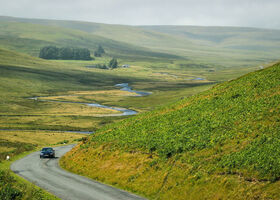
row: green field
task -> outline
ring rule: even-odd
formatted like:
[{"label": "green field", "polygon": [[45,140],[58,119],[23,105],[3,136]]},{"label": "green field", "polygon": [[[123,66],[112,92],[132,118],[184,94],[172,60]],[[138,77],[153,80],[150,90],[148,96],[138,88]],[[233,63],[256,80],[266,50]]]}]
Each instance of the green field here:
[{"label": "green field", "polygon": [[[246,73],[249,71],[258,69],[258,67],[231,69],[217,68],[213,71],[209,73],[209,68],[181,68],[180,66],[184,61],[176,60],[171,63],[167,61],[148,63],[150,62],[130,62],[131,68],[121,68],[113,70],[104,70],[84,67],[91,64],[107,62],[110,58],[106,57],[99,58],[93,61],[48,61],[23,54],[11,51],[0,49],[0,83],[2,87],[0,89],[1,100],[0,105],[0,128],[5,129],[40,129],[63,130],[96,130],[106,124],[124,117],[109,117],[103,118],[95,115],[109,112],[106,110],[95,110],[86,106],[75,105],[67,105],[62,103],[44,102],[36,101],[28,99],[29,97],[40,96],[53,96],[53,97],[73,94],[76,95],[74,102],[80,102],[99,103],[110,106],[118,106],[132,109],[142,112],[150,110],[160,106],[194,94],[201,91],[205,90],[214,84]],[[128,83],[136,90],[153,92],[150,96],[140,97],[128,96],[124,94],[110,95],[108,92],[118,90],[114,85],[119,83]],[[83,95],[78,91],[107,91],[108,94],[96,94]],[[206,80],[191,80],[197,77],[200,77]],[[125,60],[119,59],[119,63],[126,63]],[[193,64],[194,67],[199,64]]]},{"label": "green field", "polygon": [[[247,67],[272,61],[278,60],[280,41],[279,30],[260,29],[254,28],[226,27],[210,27],[188,26],[136,26],[114,25],[75,21],[51,20],[27,19],[8,17],[0,17],[0,27],[3,27],[0,39],[2,45],[11,49],[25,51],[33,55],[38,55],[39,48],[44,44],[69,45],[81,46],[93,49],[97,47],[96,45],[100,44],[114,56],[128,59],[131,61],[139,60],[152,61],[167,58],[185,59],[208,65],[212,64],[224,67]],[[32,53],[28,46],[32,47]],[[6,38],[11,36],[11,40]],[[158,54],[158,52],[164,53],[166,54]],[[50,29],[45,27],[52,27]]]},{"label": "green field", "polygon": [[[91,108],[84,105],[72,104],[69,105],[61,103],[36,101],[28,99],[29,97],[40,96],[52,96],[48,99],[54,99],[58,96],[69,95],[74,95],[73,99],[59,99],[77,102],[100,103],[105,105],[129,108],[142,112],[173,101],[185,96],[188,96],[208,88],[219,80],[206,80],[200,81],[184,80],[202,75],[206,79],[202,70],[191,72],[186,70],[184,75],[178,69],[168,68],[160,70],[157,67],[163,64],[168,66],[168,63],[155,63],[155,66],[149,67],[147,63],[133,63],[131,67],[127,69],[103,70],[84,67],[87,65],[104,62],[107,58],[102,58],[91,61],[48,61],[23,54],[1,49],[0,52],[0,82],[1,86],[0,93],[1,97],[0,108],[0,129],[40,129],[63,130],[95,130],[107,123],[120,119],[120,117],[97,117],[96,115],[104,113],[113,112],[109,110]],[[118,90],[114,85],[119,83],[128,83],[137,90],[153,92],[152,95],[144,97],[136,97],[118,92]],[[173,76],[166,74],[161,73],[172,73]],[[179,76],[174,78],[174,73]],[[93,92],[100,91],[99,94]],[[119,60],[121,63],[125,61]]]},{"label": "green field", "polygon": [[0,25],[1,29],[0,40],[0,45],[5,48],[28,53],[37,56],[40,48],[48,44],[60,46],[65,46],[85,47],[93,50],[97,48],[97,45],[102,45],[109,54],[120,58],[124,58],[130,61],[140,60],[151,61],[166,59],[181,59],[195,61],[204,64],[218,65],[224,67],[246,67],[277,60],[280,52],[279,47],[279,30],[260,29],[254,28],[224,27],[175,26],[135,26],[113,25],[75,21],[51,20],[29,19],[6,17],[0,17]]}]

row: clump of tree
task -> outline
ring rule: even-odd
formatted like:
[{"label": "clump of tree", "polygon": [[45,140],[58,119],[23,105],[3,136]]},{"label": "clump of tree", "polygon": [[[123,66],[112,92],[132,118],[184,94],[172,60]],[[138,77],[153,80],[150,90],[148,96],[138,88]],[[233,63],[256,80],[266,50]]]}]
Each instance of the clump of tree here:
[{"label": "clump of tree", "polygon": [[103,64],[98,64],[87,66],[85,67],[89,68],[93,68],[104,69],[109,69],[107,70],[112,69],[114,69],[118,67],[118,62],[116,58],[112,58],[108,64],[109,65]]},{"label": "clump of tree", "polygon": [[54,46],[48,46],[41,48],[40,52],[39,57],[45,59],[52,59],[71,60],[93,60],[93,59],[90,55],[90,51],[86,48],[72,48],[66,47],[58,48]]},{"label": "clump of tree", "polygon": [[106,67],[106,64],[98,64],[94,65],[85,66],[88,68],[92,68],[105,69],[109,69],[107,65]]},{"label": "clump of tree", "polygon": [[94,52],[94,56],[97,57],[102,57],[103,54],[105,54],[105,51],[101,45],[99,45],[97,50]]},{"label": "clump of tree", "polygon": [[112,58],[109,63],[108,67],[111,69],[114,69],[118,67],[118,63],[116,58]]}]

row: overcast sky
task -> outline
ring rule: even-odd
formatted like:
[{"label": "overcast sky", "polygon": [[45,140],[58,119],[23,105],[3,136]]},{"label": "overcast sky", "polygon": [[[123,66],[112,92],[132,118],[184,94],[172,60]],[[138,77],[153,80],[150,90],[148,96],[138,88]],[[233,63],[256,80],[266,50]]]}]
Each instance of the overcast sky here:
[{"label": "overcast sky", "polygon": [[217,26],[239,26],[252,27],[275,28],[280,29],[280,0],[0,0],[0,15],[5,16],[10,16],[32,18],[62,19],[71,20],[78,20],[104,23],[117,24],[142,25],[194,25]]}]

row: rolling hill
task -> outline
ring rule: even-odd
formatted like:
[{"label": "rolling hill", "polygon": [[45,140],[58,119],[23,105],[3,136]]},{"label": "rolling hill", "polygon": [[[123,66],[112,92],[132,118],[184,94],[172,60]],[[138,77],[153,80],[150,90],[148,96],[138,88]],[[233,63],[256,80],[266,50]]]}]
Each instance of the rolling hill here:
[{"label": "rolling hill", "polygon": [[93,52],[97,49],[98,45],[102,45],[105,49],[108,56],[114,56],[120,58],[124,58],[136,60],[163,59],[177,59],[180,57],[165,53],[161,53],[147,49],[148,48],[141,47],[123,42],[116,41],[96,35],[90,34],[86,32],[78,30],[53,26],[49,26],[37,24],[21,22],[7,21],[0,17],[0,47],[19,52],[26,53],[33,56],[38,57],[40,49],[45,46],[71,47],[88,48]]},{"label": "rolling hill", "polygon": [[217,85],[209,90],[153,111],[142,114],[105,127],[98,131],[66,155],[61,162],[62,166],[71,171],[101,181],[141,194],[152,199],[279,199],[280,173],[280,154],[279,150],[280,140],[279,108],[280,96],[280,64],[276,64],[265,69],[250,73],[237,79]]},{"label": "rolling hill", "polygon": [[[260,65],[279,59],[280,47],[279,30],[230,27],[157,26],[136,26],[114,25],[74,21],[27,19],[8,17],[0,17],[0,126],[4,129],[94,130],[103,127],[65,156],[61,162],[62,166],[71,171],[142,195],[152,199],[279,199],[280,173],[279,147],[280,143],[279,116],[280,64],[248,74],[237,79],[216,85],[211,89],[191,97],[186,97],[199,91],[203,91],[214,83],[225,81],[254,70]],[[80,93],[102,92],[114,89],[115,83],[128,83],[138,90],[151,91],[153,95],[141,98],[126,97],[114,98],[106,96],[99,97],[103,104],[136,108],[143,110],[158,109],[124,120],[99,118],[88,116],[84,108],[75,114],[73,106],[68,109],[53,102],[36,102],[26,98],[35,96],[72,97]],[[101,44],[107,52],[107,57],[98,58],[94,61],[59,61],[37,59],[40,48],[47,45],[85,47],[93,51]],[[105,62],[113,56],[118,58],[121,63],[130,63],[131,67],[127,69],[105,70],[90,68],[84,66]],[[76,99],[95,102],[93,94]],[[52,112],[57,110],[70,112],[59,116]],[[118,122],[102,127],[116,120]],[[170,105],[157,108],[166,103]]]},{"label": "rolling hill", "polygon": [[[21,28],[17,29],[19,33],[16,38],[20,38],[18,42],[23,38],[27,39],[31,39],[31,37],[26,36],[25,32],[35,27],[34,34],[38,40],[36,44],[46,40],[52,45],[54,41],[58,45],[68,44],[73,45],[84,45],[92,49],[96,48],[96,43],[100,43],[109,49],[112,49],[113,54],[117,56],[132,55],[138,57],[143,54],[143,57],[166,57],[175,58],[174,55],[185,59],[215,64],[230,67],[242,66],[246,67],[251,65],[264,63],[277,60],[280,52],[279,46],[280,42],[280,30],[273,30],[253,28],[227,27],[206,27],[184,26],[136,26],[116,25],[87,22],[58,20],[30,19],[7,17],[0,17],[0,22],[6,24],[1,30],[4,32],[10,30],[9,33],[17,32],[14,26],[27,26],[25,30]],[[37,35],[37,29],[42,29]],[[42,45],[44,44],[37,44],[37,48]],[[45,26],[48,31],[43,31]],[[165,54],[159,54],[154,52],[160,52]],[[2,39],[1,43],[5,44]]]}]

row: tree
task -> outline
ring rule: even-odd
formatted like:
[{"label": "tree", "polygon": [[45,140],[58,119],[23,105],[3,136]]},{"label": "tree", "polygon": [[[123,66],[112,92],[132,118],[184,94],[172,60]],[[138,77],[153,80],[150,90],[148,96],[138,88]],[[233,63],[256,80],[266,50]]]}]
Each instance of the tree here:
[{"label": "tree", "polygon": [[58,51],[59,51],[57,47],[53,46],[45,46],[47,47],[43,47],[40,51],[39,57],[41,58],[48,59],[58,59]]},{"label": "tree", "polygon": [[84,48],[76,50],[78,51],[78,58],[76,59],[81,60],[92,60],[92,58],[90,56],[90,51],[88,49]]},{"label": "tree", "polygon": [[101,57],[103,55],[99,53],[100,52],[95,51],[94,54],[95,57]]},{"label": "tree", "polygon": [[91,60],[94,58],[91,58],[90,53],[90,51],[86,48],[72,48],[66,47],[58,48],[54,46],[46,46],[48,47],[43,47],[40,51],[39,57],[41,58],[48,59],[54,59],[73,60]]},{"label": "tree", "polygon": [[105,51],[101,45],[99,45],[97,51],[97,52],[101,54],[105,54]]},{"label": "tree", "polygon": [[64,59],[66,60],[73,59],[73,49],[64,47],[63,48],[59,48],[58,53],[58,59]]},{"label": "tree", "polygon": [[105,51],[101,45],[98,45],[98,49],[94,52],[94,56],[97,57],[101,57],[103,53],[104,55],[105,53]]},{"label": "tree", "polygon": [[114,69],[118,67],[118,63],[116,58],[112,58],[109,63],[109,66],[108,67],[112,69]]}]

